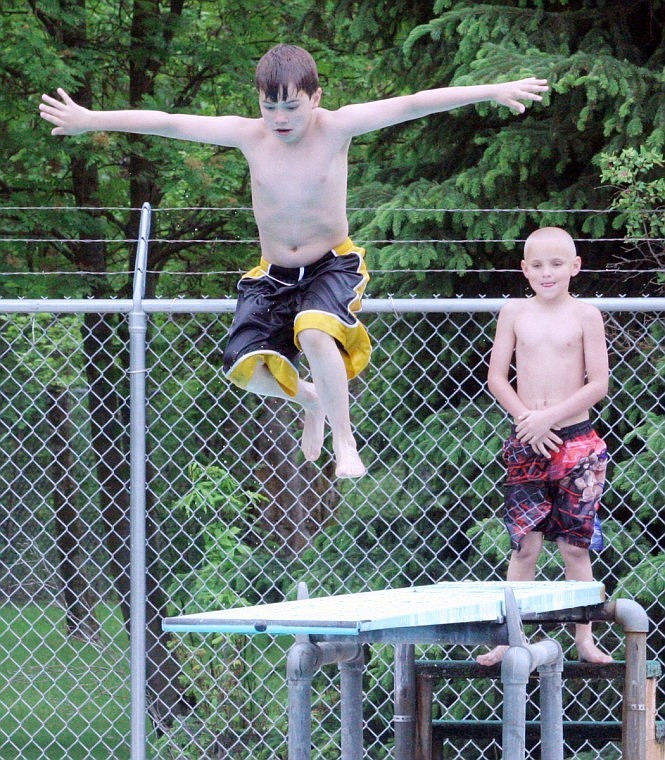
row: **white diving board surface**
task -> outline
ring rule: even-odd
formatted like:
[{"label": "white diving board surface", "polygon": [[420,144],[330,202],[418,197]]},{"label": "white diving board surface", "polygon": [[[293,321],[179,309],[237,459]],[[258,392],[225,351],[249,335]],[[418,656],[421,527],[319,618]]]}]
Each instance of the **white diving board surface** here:
[{"label": "white diving board surface", "polygon": [[359,636],[363,632],[415,627],[480,622],[503,622],[505,618],[505,589],[508,585],[513,591],[520,614],[548,613],[572,608],[601,604],[606,600],[603,583],[574,581],[492,582],[461,581],[305,599],[164,618],[162,630],[173,632],[213,632],[249,634],[266,633],[275,635],[295,634]]}]

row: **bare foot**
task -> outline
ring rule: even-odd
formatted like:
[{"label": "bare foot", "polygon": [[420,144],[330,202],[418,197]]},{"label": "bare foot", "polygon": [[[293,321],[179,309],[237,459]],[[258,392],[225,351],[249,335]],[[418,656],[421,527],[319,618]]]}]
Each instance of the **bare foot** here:
[{"label": "bare foot", "polygon": [[324,433],[325,415],[323,409],[317,404],[305,409],[305,413],[302,437],[301,440],[301,449],[306,460],[311,461],[317,460],[320,456],[323,443]]},{"label": "bare foot", "polygon": [[492,666],[501,662],[509,647],[504,645],[495,646],[490,652],[478,656],[476,660],[480,665],[487,666]]},{"label": "bare foot", "polygon": [[339,478],[358,478],[366,475],[366,469],[359,456],[355,445],[347,446],[335,452],[337,465],[335,474]]},{"label": "bare foot", "polygon": [[593,641],[585,640],[576,643],[579,660],[585,662],[596,664],[608,664],[614,661],[613,659],[609,654],[605,653],[597,647]]}]

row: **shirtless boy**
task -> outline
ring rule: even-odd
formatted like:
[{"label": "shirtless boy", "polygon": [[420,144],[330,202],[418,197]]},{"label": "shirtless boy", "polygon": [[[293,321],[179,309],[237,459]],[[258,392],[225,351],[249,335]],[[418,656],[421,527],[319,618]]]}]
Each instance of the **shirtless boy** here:
[{"label": "shirtless boy", "polygon": [[[500,311],[489,365],[488,388],[514,420],[514,430],[503,446],[503,458],[507,469],[505,519],[513,548],[507,574],[508,581],[533,581],[544,539],[555,541],[564,560],[566,580],[593,581],[589,549],[594,530],[594,522],[604,483],[608,449],[591,427],[588,410],[608,393],[608,357],[602,316],[598,309],[573,298],[569,292],[570,279],[579,273],[581,265],[572,237],[562,229],[547,226],[534,232],[526,240],[521,268],[533,291],[533,298],[509,300]],[[595,663],[609,663],[613,659],[595,645],[590,624],[578,624],[574,633],[579,659]],[[479,664],[492,665],[502,660],[506,647],[500,646],[477,658]],[[510,367],[514,356],[516,372],[516,389],[510,382]]]},{"label": "shirtless boy", "polygon": [[[363,251],[350,240],[346,214],[347,156],[352,137],[413,119],[483,101],[493,101],[522,113],[526,109],[522,101],[542,101],[541,93],[547,90],[546,80],[531,78],[505,83],[431,89],[404,96],[345,106],[333,111],[321,107],[322,92],[312,55],[297,46],[278,45],[266,53],[257,66],[256,79],[261,117],[184,115],[150,110],[92,111],[78,105],[60,88],[57,99],[44,94],[40,107],[41,117],[54,125],[53,135],[74,135],[96,130],[141,133],[239,148],[250,168],[253,210],[260,240],[262,262],[240,279],[238,305],[225,356],[225,370],[231,381],[257,394],[293,399],[305,410],[301,446],[305,459],[312,461],[320,457],[326,418],[331,428],[337,477],[361,477],[365,472],[350,424],[348,382],[367,365],[371,349],[366,331],[356,316],[368,278]],[[313,382],[302,381],[298,375],[298,359],[301,351],[308,361]]]}]

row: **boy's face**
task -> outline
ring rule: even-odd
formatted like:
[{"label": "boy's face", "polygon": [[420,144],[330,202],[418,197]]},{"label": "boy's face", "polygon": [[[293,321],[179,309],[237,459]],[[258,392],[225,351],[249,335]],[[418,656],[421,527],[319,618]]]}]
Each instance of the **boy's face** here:
[{"label": "boy's face", "polygon": [[307,95],[303,90],[297,91],[294,86],[289,86],[286,98],[276,101],[268,99],[263,92],[259,93],[259,101],[261,113],[265,123],[273,134],[281,141],[288,144],[292,144],[300,141],[308,129],[314,109],[319,106],[322,92],[320,88],[311,96]]},{"label": "boy's face", "polygon": [[574,254],[567,240],[551,236],[533,242],[525,248],[524,258],[521,262],[521,268],[536,296],[552,300],[568,295],[570,279],[579,273],[581,265],[581,259]]}]

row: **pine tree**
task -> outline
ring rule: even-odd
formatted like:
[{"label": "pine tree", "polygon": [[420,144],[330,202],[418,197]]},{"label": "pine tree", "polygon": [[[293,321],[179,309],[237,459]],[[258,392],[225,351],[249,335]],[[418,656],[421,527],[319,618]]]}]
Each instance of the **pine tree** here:
[{"label": "pine tree", "polygon": [[[550,224],[565,226],[575,237],[589,239],[621,237],[610,214],[549,214],[546,209],[605,209],[610,207],[611,190],[600,181],[601,155],[643,145],[662,154],[665,145],[664,4],[661,0],[632,3],[579,0],[575,2],[484,2],[438,0],[433,7],[434,17],[421,24],[422,8],[398,7],[402,24],[383,5],[370,14],[363,4],[338,3],[356,20],[339,24],[345,33],[361,24],[379,40],[375,57],[365,40],[368,82],[375,92],[388,96],[430,87],[510,80],[531,75],[548,78],[551,90],[543,104],[533,104],[522,117],[485,103],[395,127],[364,139],[351,184],[352,206],[379,206],[379,212],[356,220],[369,240],[521,240],[535,227]],[[518,254],[515,243],[394,244],[384,247],[378,259],[383,269],[514,269]],[[396,292],[427,287],[431,292],[498,295],[521,290],[519,277],[496,274],[458,279],[446,274],[428,278],[427,286],[418,286],[418,278],[401,275],[381,279],[385,289]],[[586,269],[602,269],[614,259],[617,243],[579,244]],[[526,209],[516,213],[484,212],[479,209],[515,209]],[[478,209],[464,213],[427,211],[427,209]],[[403,208],[422,209],[417,213],[404,213]],[[416,21],[406,34],[410,17]]]}]

